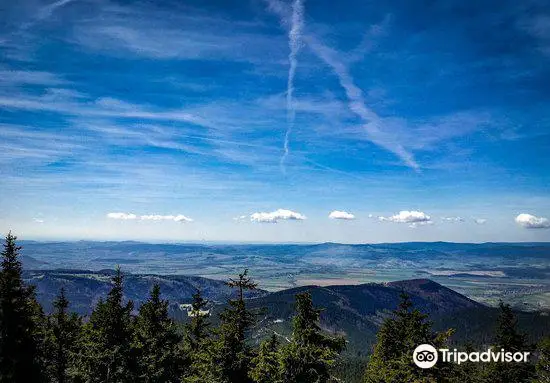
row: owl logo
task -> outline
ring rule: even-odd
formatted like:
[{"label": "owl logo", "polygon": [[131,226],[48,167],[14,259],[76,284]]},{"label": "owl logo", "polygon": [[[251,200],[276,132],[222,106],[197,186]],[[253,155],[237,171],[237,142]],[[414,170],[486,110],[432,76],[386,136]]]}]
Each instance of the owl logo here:
[{"label": "owl logo", "polygon": [[437,363],[438,357],[438,353],[436,349],[431,345],[427,344],[424,344],[417,346],[413,353],[413,360],[416,365],[421,368],[425,369],[433,367]]}]

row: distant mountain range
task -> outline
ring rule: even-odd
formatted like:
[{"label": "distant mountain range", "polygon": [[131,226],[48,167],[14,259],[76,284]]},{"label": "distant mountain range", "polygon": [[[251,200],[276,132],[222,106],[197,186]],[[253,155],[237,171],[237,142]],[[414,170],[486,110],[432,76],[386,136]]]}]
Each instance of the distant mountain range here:
[{"label": "distant mountain range", "polygon": [[308,244],[155,244],[130,241],[112,242],[79,241],[75,242],[51,242],[21,241],[23,263],[26,270],[37,270],[70,269],[99,271],[120,265],[124,272],[136,274],[179,275],[200,276],[211,279],[224,280],[248,267],[253,277],[261,281],[261,288],[272,291],[315,284],[320,285],[376,283],[410,279],[430,279],[482,303],[495,306],[502,299],[523,310],[550,310],[550,243],[480,243],[419,242],[351,245],[334,243]]},{"label": "distant mountain range", "polygon": [[[312,295],[314,304],[324,308],[321,316],[323,328],[332,332],[345,334],[349,341],[348,353],[359,355],[372,346],[378,326],[397,306],[402,292],[406,292],[411,298],[416,308],[428,314],[438,328],[456,327],[462,329],[455,339],[462,341],[489,341],[497,313],[496,309],[488,307],[433,281],[426,279],[416,279],[385,283],[370,283],[357,285],[321,286],[304,286],[273,292],[260,290],[248,295],[249,306],[258,311],[258,323],[252,336],[258,340],[274,333],[286,338],[290,333],[292,317],[294,313],[294,297],[298,292],[309,291]],[[187,312],[180,304],[190,303],[193,295],[198,288],[211,302],[210,309],[213,322],[228,298],[234,296],[235,292],[228,288],[223,281],[191,276],[165,276],[146,274],[125,274],[125,298],[134,300],[136,310],[148,296],[153,284],[157,283],[161,286],[162,296],[171,302],[170,309],[171,315],[181,321],[187,320]],[[110,288],[114,270],[91,271],[75,270],[39,270],[24,272],[25,281],[36,286],[38,299],[46,311],[51,311],[53,300],[61,287],[65,287],[73,311],[87,316],[101,297],[105,297]],[[534,339],[550,330],[550,317],[545,313],[521,313],[521,319],[527,331]]]}]

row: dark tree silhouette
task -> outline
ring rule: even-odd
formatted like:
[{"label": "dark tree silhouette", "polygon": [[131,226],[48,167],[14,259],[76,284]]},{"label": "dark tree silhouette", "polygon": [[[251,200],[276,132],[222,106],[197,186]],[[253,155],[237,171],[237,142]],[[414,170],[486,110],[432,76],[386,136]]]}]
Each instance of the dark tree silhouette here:
[{"label": "dark tree silhouette", "polygon": [[48,351],[47,366],[48,374],[52,382],[61,383],[72,382],[72,375],[70,370],[74,368],[74,362],[75,356],[78,352],[77,347],[82,324],[81,319],[77,314],[68,312],[69,302],[65,294],[65,289],[61,288],[60,292],[53,304],[54,312],[48,319],[48,328],[47,347]]},{"label": "dark tree silhouette", "polygon": [[45,322],[41,308],[35,299],[34,288],[24,284],[22,278],[22,265],[19,259],[21,247],[16,245],[16,237],[10,233],[6,237],[3,245],[0,281],[0,382],[20,383],[33,382],[40,382],[45,379],[42,366],[43,358],[41,351],[43,347],[43,330],[41,323]]},{"label": "dark tree silhouette", "polygon": [[85,325],[82,346],[82,358],[80,362],[81,370],[80,375],[86,382],[125,383],[135,382],[137,374],[135,360],[136,356],[132,347],[133,333],[133,326],[131,314],[133,307],[133,302],[123,303],[123,277],[119,267],[112,280],[113,286],[105,301],[100,300],[91,315],[89,322]]},{"label": "dark tree silhouette", "polygon": [[311,294],[307,293],[296,294],[296,314],[293,320],[293,330],[291,342],[281,350],[282,376],[283,381],[299,383],[314,382],[325,383],[331,379],[331,369],[338,357],[339,353],[345,349],[345,341],[343,337],[335,337],[324,334],[319,326],[320,314],[322,310],[313,306]]}]

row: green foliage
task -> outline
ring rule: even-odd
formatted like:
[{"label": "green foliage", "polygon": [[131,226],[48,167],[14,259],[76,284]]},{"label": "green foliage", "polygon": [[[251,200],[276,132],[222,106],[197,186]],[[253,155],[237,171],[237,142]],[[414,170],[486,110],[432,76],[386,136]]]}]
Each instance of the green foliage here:
[{"label": "green foliage", "polygon": [[188,353],[190,360],[190,366],[185,370],[182,382],[187,383],[191,383],[214,382],[214,377],[218,371],[217,367],[213,362],[213,356],[212,352],[213,346],[213,342],[211,338],[211,324],[208,318],[207,309],[208,301],[203,298],[200,291],[198,290],[193,296],[191,315],[191,321],[185,327],[184,350]]},{"label": "green foliage", "polygon": [[[368,360],[363,378],[358,378],[365,363],[365,358],[339,358],[346,345],[344,337],[327,335],[320,327],[321,309],[314,307],[310,293],[297,293],[291,340],[282,345],[275,333],[256,348],[252,345],[250,333],[256,321],[256,313],[249,309],[244,298],[246,290],[255,290],[257,286],[249,277],[247,270],[226,284],[237,290],[236,299],[230,299],[220,316],[219,326],[213,329],[206,309],[208,304],[199,291],[194,295],[190,317],[182,335],[168,313],[169,301],[161,299],[160,285],[154,285],[148,300],[140,308],[137,316],[133,316],[133,304],[123,300],[123,277],[119,268],[112,280],[112,287],[106,299],[98,302],[86,324],[75,314],[69,313],[69,303],[63,288],[53,305],[55,311],[47,318],[35,298],[34,289],[24,284],[21,278],[21,263],[18,258],[20,250],[10,232],[5,240],[0,275],[0,382],[103,383],[311,383],[345,382],[386,383],[494,383],[511,382],[550,383],[550,336],[538,344],[537,363],[465,363],[458,365],[441,362],[431,369],[423,370],[415,366],[412,359],[413,350],[420,344],[428,343],[437,348],[443,348],[454,331],[435,332],[427,316],[416,309],[405,293],[398,307],[379,329],[373,353]],[[525,335],[518,330],[517,316],[509,306],[501,303],[493,343],[493,349],[515,352],[532,351]],[[479,351],[480,344],[466,346],[466,351]]]},{"label": "green foliage", "polygon": [[139,314],[135,319],[134,338],[133,347],[138,361],[137,373],[139,382],[149,383],[178,382],[187,362],[184,355],[179,347],[181,340],[175,325],[168,315],[168,301],[160,299],[160,287],[157,283],[153,288],[149,299],[140,307]]},{"label": "green foliage", "polygon": [[371,383],[434,382],[444,382],[449,374],[446,370],[446,366],[437,365],[432,368],[424,370],[419,368],[414,364],[412,355],[415,348],[421,344],[431,344],[437,349],[443,346],[452,333],[451,329],[441,333],[432,332],[432,324],[427,320],[427,316],[414,308],[410,299],[406,294],[402,294],[402,300],[392,317],[386,319],[379,330],[375,347],[367,366],[364,383]]},{"label": "green foliage", "polygon": [[[470,362],[466,362],[459,365],[453,365],[449,372],[446,381],[453,383],[486,383],[486,365],[483,363]],[[477,346],[477,347],[471,344],[466,344],[464,348],[464,352],[472,352],[479,351],[481,347]]]},{"label": "green foliage", "polygon": [[207,315],[205,314],[208,301],[202,297],[200,290],[198,290],[193,296],[191,315],[191,322],[186,327],[186,335],[185,337],[187,346],[191,351],[195,351],[199,350],[210,335],[211,329],[210,330],[211,325]]},{"label": "green foliage", "polygon": [[[506,351],[517,352],[531,351],[532,347],[527,343],[525,334],[518,331],[517,318],[510,306],[510,305],[500,302],[499,306],[500,310],[500,314],[497,320],[493,349],[498,350],[504,349]],[[517,383],[526,382],[531,382],[534,376],[534,369],[532,364],[520,362],[492,362],[485,371],[485,381],[489,383],[506,382],[513,382]]]},{"label": "green foliage", "polygon": [[511,309],[510,305],[499,302],[500,314],[497,320],[496,334],[494,344],[495,348],[503,348],[507,351],[525,351],[526,345],[526,339],[525,334],[519,332],[517,328],[517,318]]},{"label": "green foliage", "polygon": [[237,299],[230,299],[227,306],[220,315],[221,324],[218,330],[218,339],[214,346],[215,348],[215,355],[214,362],[218,369],[218,378],[221,383],[244,383],[251,382],[249,375],[253,353],[252,348],[247,344],[246,339],[251,327],[255,322],[255,314],[247,309],[244,299],[244,292],[247,290],[255,290],[258,286],[248,276],[248,270],[244,270],[244,272],[238,275],[238,279],[230,279],[227,283],[228,286],[237,289],[238,295]]},{"label": "green foliage", "polygon": [[44,316],[40,306],[35,299],[34,288],[25,285],[21,277],[22,267],[19,257],[20,247],[16,245],[16,237],[10,233],[6,237],[3,245],[0,281],[0,382],[20,383],[27,382],[42,382],[45,378],[43,372],[43,356]]},{"label": "green foliage", "polygon": [[252,361],[253,367],[250,373],[250,377],[257,383],[277,383],[282,382],[280,357],[279,350],[280,343],[274,333],[270,338],[262,342],[259,349],[258,354]]},{"label": "green foliage", "polygon": [[127,304],[123,304],[123,275],[118,267],[116,274],[113,278],[113,286],[105,301],[100,300],[92,313],[89,321],[84,327],[81,349],[80,370],[80,376],[84,381],[92,383],[97,382],[119,383],[134,382],[138,374],[135,364],[136,353],[132,346],[133,333],[131,312],[133,308],[133,304],[130,300]]},{"label": "green foliage", "polygon": [[343,356],[339,358],[333,369],[334,376],[338,379],[339,382],[354,383],[359,383],[363,381],[365,371],[367,363],[365,357],[351,357],[343,355]]},{"label": "green foliage", "polygon": [[310,293],[301,293],[296,295],[296,315],[293,321],[293,330],[291,342],[283,347],[281,351],[282,375],[283,381],[295,383],[317,382],[322,383],[331,381],[331,369],[340,353],[345,349],[345,340],[341,337],[328,336],[321,331],[319,324],[320,314],[322,310],[314,307]]},{"label": "green foliage", "polygon": [[50,382],[61,383],[73,382],[73,376],[77,367],[74,362],[78,352],[77,347],[82,325],[81,318],[75,313],[68,313],[69,302],[65,295],[65,290],[63,287],[53,304],[55,310],[53,314],[49,316],[47,324],[46,350],[46,369]]},{"label": "green foliage", "polygon": [[550,336],[547,336],[539,343],[538,348],[538,360],[536,366],[536,383],[550,383]]}]

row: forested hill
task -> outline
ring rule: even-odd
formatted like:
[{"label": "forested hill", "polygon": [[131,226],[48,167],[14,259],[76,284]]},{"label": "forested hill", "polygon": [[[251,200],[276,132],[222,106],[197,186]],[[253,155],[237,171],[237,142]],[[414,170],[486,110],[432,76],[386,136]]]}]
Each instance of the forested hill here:
[{"label": "forested hill", "polygon": [[[284,337],[291,333],[291,319],[295,311],[295,294],[309,291],[315,305],[325,308],[321,314],[321,326],[327,331],[345,334],[349,342],[347,353],[352,354],[363,352],[374,343],[377,330],[389,313],[397,307],[402,292],[406,292],[416,307],[432,317],[436,326],[462,328],[454,338],[458,341],[481,341],[490,338],[496,313],[495,309],[487,307],[429,279],[416,279],[384,283],[371,283],[358,285],[304,286],[270,293],[260,289],[247,292],[248,304],[260,312],[259,320],[253,331],[253,337],[258,341],[274,333]],[[227,299],[235,296],[235,292],[222,281],[199,277],[175,275],[125,274],[124,287],[124,298],[135,302],[135,311],[147,300],[153,284],[159,284],[164,298],[170,302],[169,309],[170,315],[179,321],[186,321],[188,317],[187,307],[181,304],[191,303],[193,294],[199,289],[210,302],[208,307],[215,322]],[[31,270],[23,272],[24,281],[35,286],[38,300],[47,312],[52,312],[52,304],[61,287],[65,287],[71,310],[85,316],[89,315],[101,297],[105,298],[112,286],[113,269],[95,272],[84,270]],[[522,313],[520,319],[531,338],[536,339],[545,327],[550,327],[550,317],[544,313]]]},{"label": "forested hill", "polygon": [[[450,340],[457,343],[485,344],[492,338],[498,309],[481,304],[442,285],[427,279],[416,279],[379,284],[373,283],[358,285],[325,286],[305,286],[272,293],[248,301],[250,307],[265,311],[262,322],[257,326],[255,336],[260,339],[274,332],[286,338],[291,332],[291,321],[294,311],[294,295],[300,293],[309,292],[315,305],[324,308],[321,314],[321,326],[329,332],[345,334],[348,344],[346,355],[359,355],[370,349],[376,340],[376,334],[383,322],[399,304],[401,295],[404,291],[410,298],[416,308],[429,315],[435,326],[440,329],[455,328],[459,329]],[[535,341],[548,332],[550,325],[550,316],[545,312],[518,312],[520,324],[530,340]]]},{"label": "forested hill", "polygon": [[[269,313],[275,318],[293,312],[294,295],[301,291],[311,291],[315,302],[330,311],[348,311],[350,316],[365,317],[375,316],[380,312],[395,308],[403,291],[408,293],[417,307],[428,313],[450,313],[456,310],[482,306],[472,300],[435,282],[424,279],[379,284],[375,283],[321,287],[317,286],[307,286],[270,293],[260,289],[248,294],[248,298],[258,298],[251,301],[252,305],[273,308]],[[61,287],[65,287],[73,311],[83,315],[89,314],[99,298],[105,297],[111,287],[111,279],[114,274],[114,270],[104,270],[96,272],[84,270],[46,270],[34,271],[23,271],[23,278],[29,284],[36,286],[37,298],[47,312],[51,311],[51,304]],[[125,274],[125,298],[134,301],[137,307],[146,300],[153,285],[159,283],[164,298],[168,300],[174,305],[191,302],[193,293],[199,288],[203,295],[214,304],[224,302],[235,293],[222,281],[193,276],[136,274]]]},{"label": "forested hill", "polygon": [[[22,275],[26,283],[36,286],[37,299],[47,313],[52,311],[52,303],[62,287],[65,287],[67,297],[71,303],[70,310],[84,316],[89,315],[100,298],[105,298],[112,286],[112,278],[115,273],[114,270],[91,271],[87,270],[25,270]],[[172,275],[166,276],[143,274],[125,274],[124,291],[125,299],[134,301],[136,309],[147,299],[152,288],[155,284],[159,284],[164,299],[170,301],[172,311],[177,309],[181,303],[190,303],[195,292],[199,289],[205,298],[214,303],[225,302],[229,298],[234,297],[235,292],[222,281],[193,276]],[[263,289],[247,292],[247,297],[255,297],[267,294]]]}]

